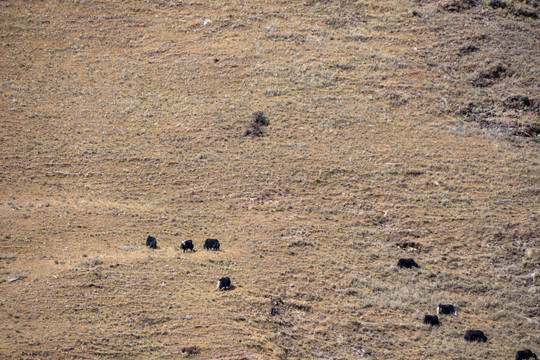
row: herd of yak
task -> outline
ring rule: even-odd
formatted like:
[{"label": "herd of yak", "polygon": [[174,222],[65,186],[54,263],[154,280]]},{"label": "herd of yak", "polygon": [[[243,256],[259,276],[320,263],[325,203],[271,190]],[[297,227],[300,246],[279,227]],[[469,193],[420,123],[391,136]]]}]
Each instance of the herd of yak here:
[{"label": "herd of yak", "polygon": [[[203,248],[207,250],[216,250],[216,251],[220,249],[220,244],[219,240],[209,238],[204,242]],[[230,277],[223,277],[218,280],[217,286],[218,290],[225,290],[232,289],[232,285]],[[194,252],[194,245],[192,240],[186,240],[181,242],[181,249],[185,252],[189,250]],[[152,249],[157,249],[157,240],[155,237],[148,235],[146,242],[146,246]]]},{"label": "herd of yak", "polygon": [[[455,306],[451,304],[439,304],[437,308],[437,315],[425,315],[423,322],[428,325],[435,326],[439,326],[440,323],[438,315],[442,314],[447,315],[458,315]],[[464,335],[464,339],[470,342],[487,342],[488,338],[481,330],[467,330]],[[401,268],[420,268],[420,267],[413,258],[401,258],[396,265]],[[517,351],[515,359],[520,360],[537,359],[537,355],[529,349]],[[204,242],[203,247],[206,250],[220,250],[220,242],[216,239],[209,238]],[[231,289],[231,279],[228,277],[223,277],[218,280],[217,285],[218,290],[224,290]],[[192,240],[186,240],[181,243],[181,249],[185,252],[189,250],[194,252],[194,245]],[[157,249],[157,239],[149,235],[146,241],[146,246],[153,249]]]}]

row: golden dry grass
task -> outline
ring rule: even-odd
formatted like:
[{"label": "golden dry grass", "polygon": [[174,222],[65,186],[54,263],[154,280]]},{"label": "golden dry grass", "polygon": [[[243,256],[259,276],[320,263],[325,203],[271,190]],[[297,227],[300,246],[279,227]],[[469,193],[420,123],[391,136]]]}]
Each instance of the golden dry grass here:
[{"label": "golden dry grass", "polygon": [[[495,8],[487,1],[399,1],[83,1],[6,1],[0,1],[0,271],[0,357],[7,359],[174,359],[188,357],[182,348],[197,346],[196,359],[509,359],[522,347],[540,351],[539,298],[540,275],[539,214],[540,177],[538,136],[540,109],[539,20],[529,15],[540,9],[537,1],[506,1],[507,8]],[[442,327],[430,329],[421,320],[440,303],[455,303],[459,315],[441,317]],[[254,111],[263,111],[270,121],[264,137],[243,136]],[[468,344],[462,337],[467,329],[482,329],[490,339],[486,344]],[[400,257],[415,257],[422,269],[402,270],[395,265]],[[206,237],[220,238],[222,251],[209,253],[201,248]],[[225,275],[232,277],[234,290],[217,292],[216,280]],[[197,252],[183,253],[178,247],[184,239],[194,239]],[[152,251],[143,245],[148,234],[156,235],[160,249]],[[416,242],[413,248],[399,248],[402,242]]]}]

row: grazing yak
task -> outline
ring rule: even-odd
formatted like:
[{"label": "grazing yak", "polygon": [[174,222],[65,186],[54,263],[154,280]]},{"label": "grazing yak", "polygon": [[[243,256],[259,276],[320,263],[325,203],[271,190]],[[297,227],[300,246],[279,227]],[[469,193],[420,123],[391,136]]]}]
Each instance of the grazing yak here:
[{"label": "grazing yak", "polygon": [[437,308],[437,314],[446,314],[455,315],[457,314],[456,310],[454,306],[450,304],[439,304]]},{"label": "grazing yak", "polygon": [[515,359],[518,360],[537,359],[537,357],[535,353],[533,353],[530,349],[526,349],[524,350],[519,350],[516,354],[516,355]]},{"label": "grazing yak", "polygon": [[188,250],[194,251],[194,245],[192,241],[193,240],[184,240],[186,241],[182,241],[181,246],[180,246],[184,253]]},{"label": "grazing yak", "polygon": [[197,346],[187,346],[189,347],[185,347],[181,348],[181,352],[186,355],[189,356],[198,354],[199,350]]},{"label": "grazing yak", "polygon": [[482,331],[478,330],[467,330],[464,336],[465,340],[472,342],[476,341],[477,342],[487,342],[488,338],[487,337]]},{"label": "grazing yak", "polygon": [[224,277],[220,279],[219,278],[217,285],[218,290],[225,290],[230,289],[231,285],[231,281],[230,277]]},{"label": "grazing yak", "polygon": [[423,323],[426,324],[434,326],[439,326],[440,324],[439,319],[437,315],[425,315],[424,320],[423,318]]},{"label": "grazing yak", "polygon": [[152,236],[148,236],[146,242],[146,246],[152,249],[157,249],[157,242],[156,238]]},{"label": "grazing yak", "polygon": [[398,267],[403,268],[414,268],[412,267],[420,268],[420,266],[416,263],[414,259],[410,258],[400,258],[398,262]]},{"label": "grazing yak", "polygon": [[220,244],[218,240],[216,239],[206,239],[206,240],[203,246],[205,250],[219,250],[220,248]]}]

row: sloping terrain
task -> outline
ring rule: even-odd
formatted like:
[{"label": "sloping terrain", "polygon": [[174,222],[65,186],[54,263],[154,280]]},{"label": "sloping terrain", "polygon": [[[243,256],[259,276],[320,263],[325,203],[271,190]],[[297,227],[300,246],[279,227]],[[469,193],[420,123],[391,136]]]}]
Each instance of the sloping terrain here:
[{"label": "sloping terrain", "polygon": [[[523,347],[540,353],[540,166],[538,134],[540,127],[540,6],[537,0],[511,1],[324,1],[131,1],[28,1],[0,0],[0,358],[5,359],[338,359],[510,359]],[[435,314],[438,303],[456,304],[457,316],[440,315],[440,328],[422,324],[424,314]],[[488,337],[488,343],[467,343],[462,336],[469,329],[481,329]],[[216,280],[230,275],[234,286],[230,291],[217,291]],[[398,258],[415,258],[420,269],[397,268]],[[202,250],[205,238],[219,238],[221,251]],[[181,252],[179,243],[187,238],[194,240],[196,252]],[[268,126],[249,125],[258,110],[269,120]],[[156,236],[159,249],[145,247],[146,236]],[[246,135],[247,129],[262,131],[264,136]]]}]

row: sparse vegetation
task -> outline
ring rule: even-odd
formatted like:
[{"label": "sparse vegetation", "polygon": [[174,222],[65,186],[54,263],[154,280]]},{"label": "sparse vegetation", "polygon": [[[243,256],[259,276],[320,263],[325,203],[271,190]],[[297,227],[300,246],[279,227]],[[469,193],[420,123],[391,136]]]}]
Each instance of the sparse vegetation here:
[{"label": "sparse vegetation", "polygon": [[265,132],[263,127],[259,124],[254,122],[252,122],[246,130],[245,132],[245,136],[249,136],[250,135],[257,137],[259,137],[264,136]]},{"label": "sparse vegetation", "polygon": [[268,126],[270,122],[269,121],[266,117],[262,111],[258,111],[252,114],[252,116],[253,122],[261,126]]},{"label": "sparse vegetation", "polygon": [[265,132],[265,127],[269,125],[269,121],[266,117],[262,111],[258,111],[252,114],[252,121],[249,126],[247,130],[245,132],[245,136],[251,135],[254,136],[259,137],[264,136]]},{"label": "sparse vegetation", "polygon": [[491,65],[488,69],[480,71],[474,78],[472,81],[473,85],[479,87],[487,87],[493,85],[497,81],[508,75],[508,67],[501,63],[496,63],[498,64]]},{"label": "sparse vegetation", "polygon": [[83,260],[79,261],[76,266],[81,267],[93,267],[104,264],[103,263],[103,260],[99,257],[95,257],[97,258],[93,258],[86,260],[87,259]]},{"label": "sparse vegetation", "polygon": [[[513,4],[506,1],[498,0],[491,0],[488,5],[495,9],[502,9],[509,12],[511,14],[528,18],[534,19],[538,19],[539,16],[537,11],[520,6],[517,7]],[[539,5],[532,3],[537,7]]]},{"label": "sparse vegetation", "polygon": [[475,0],[447,0],[442,2],[442,8],[448,11],[453,12],[459,12],[464,10],[468,10],[478,5],[479,2]]}]

